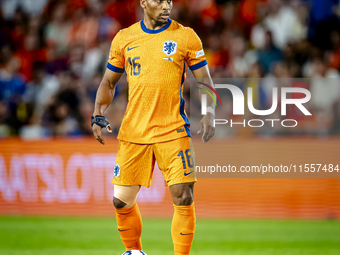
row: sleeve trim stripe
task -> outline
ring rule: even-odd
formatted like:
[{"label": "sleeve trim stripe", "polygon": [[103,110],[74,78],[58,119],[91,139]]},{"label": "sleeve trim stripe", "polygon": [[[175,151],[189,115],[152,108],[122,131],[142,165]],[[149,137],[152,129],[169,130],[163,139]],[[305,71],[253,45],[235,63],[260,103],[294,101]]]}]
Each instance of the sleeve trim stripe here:
[{"label": "sleeve trim stripe", "polygon": [[124,68],[120,68],[113,65],[109,63],[107,63],[107,68],[111,70],[112,71],[119,73],[124,73]]},{"label": "sleeve trim stripe", "polygon": [[193,71],[198,69],[208,64],[206,60],[203,61],[198,63],[191,66],[190,67],[191,70]]}]

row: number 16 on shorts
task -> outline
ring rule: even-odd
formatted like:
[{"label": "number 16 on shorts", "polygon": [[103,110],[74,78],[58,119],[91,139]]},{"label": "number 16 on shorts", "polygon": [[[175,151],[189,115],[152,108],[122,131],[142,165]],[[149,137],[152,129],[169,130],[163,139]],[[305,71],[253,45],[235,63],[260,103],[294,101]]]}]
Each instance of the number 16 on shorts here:
[{"label": "number 16 on shorts", "polygon": [[194,169],[194,160],[192,155],[191,154],[191,149],[186,149],[184,154],[183,150],[180,150],[177,156],[181,158],[183,166],[183,169],[186,170],[188,169],[188,171],[184,171],[184,176],[188,176],[189,174],[193,173]]}]

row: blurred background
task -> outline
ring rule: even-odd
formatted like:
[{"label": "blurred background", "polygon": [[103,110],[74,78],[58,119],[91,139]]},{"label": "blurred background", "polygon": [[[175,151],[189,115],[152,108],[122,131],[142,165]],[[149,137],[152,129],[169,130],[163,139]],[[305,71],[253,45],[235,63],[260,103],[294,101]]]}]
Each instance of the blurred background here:
[{"label": "blurred background", "polygon": [[[43,255],[48,254],[67,255],[121,254],[124,250],[114,220],[112,174],[118,146],[117,136],[127,103],[128,85],[124,74],[117,85],[114,99],[106,114],[113,129],[113,135],[105,133],[106,145],[102,146],[93,138],[90,124],[96,93],[106,67],[111,42],[116,32],[144,18],[138,0],[0,0],[0,216],[0,253],[11,255]],[[306,107],[313,115],[305,117],[294,108],[288,109],[286,118],[297,119],[300,126],[289,130],[280,128],[266,129],[242,128],[230,129],[226,128],[216,129],[216,138],[204,145],[198,136],[193,139],[197,162],[225,165],[245,166],[260,165],[321,164],[327,168],[339,165],[340,135],[340,5],[338,0],[176,0],[170,17],[183,25],[192,27],[202,40],[212,78],[231,78],[245,93],[248,87],[253,88],[254,107],[258,109],[270,109],[272,87],[291,86],[311,90],[312,98]],[[340,178],[296,178],[291,175],[284,178],[231,178],[223,174],[216,177],[204,175],[195,186],[195,208],[199,219],[192,254],[271,255],[338,255],[340,239]],[[152,187],[148,189],[142,187],[137,200],[144,219],[143,242],[145,251],[149,254],[173,255],[170,233],[170,219],[173,213],[171,196],[156,165]],[[230,95],[222,94],[223,107],[218,104],[216,112],[222,119],[232,118],[232,101]],[[187,111],[190,115],[190,81],[194,78],[189,71],[184,91]],[[196,118],[192,112],[191,125],[197,129],[200,117]],[[92,216],[87,218],[65,216]]]},{"label": "blurred background", "polygon": [[[50,137],[81,136],[93,135],[88,123],[93,111],[95,96],[106,66],[111,41],[118,31],[142,19],[143,13],[138,0],[1,0],[0,23],[0,137],[20,136],[25,139]],[[270,84],[277,78],[329,78],[327,79],[315,79],[313,83],[301,84],[297,85],[311,90],[313,97],[310,108],[314,117],[308,121],[313,124],[313,128],[301,130],[297,128],[288,135],[320,135],[324,136],[340,134],[340,110],[339,106],[340,90],[339,82],[340,54],[340,39],[339,28],[340,6],[338,0],[242,0],[238,1],[216,0],[175,0],[171,18],[186,26],[191,26],[202,39],[212,78],[262,78],[262,83],[239,85],[244,90],[251,85],[256,91],[254,101],[265,108],[272,92]],[[113,128],[113,136],[117,135],[127,102],[127,82],[123,76],[117,85],[115,98],[106,114]],[[185,86],[185,99],[189,102],[190,86]],[[243,136],[238,131],[229,136]],[[273,132],[272,136],[283,135],[279,132]],[[193,77],[190,72],[187,80]],[[252,136],[259,135],[254,131]]]}]

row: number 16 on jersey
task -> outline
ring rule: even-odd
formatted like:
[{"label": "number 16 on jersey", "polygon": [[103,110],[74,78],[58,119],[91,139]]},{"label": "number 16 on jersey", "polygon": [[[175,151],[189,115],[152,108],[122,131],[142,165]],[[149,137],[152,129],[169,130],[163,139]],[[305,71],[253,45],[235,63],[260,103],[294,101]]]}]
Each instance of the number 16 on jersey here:
[{"label": "number 16 on jersey", "polygon": [[135,75],[133,76],[138,76],[140,74],[141,70],[141,65],[137,62],[135,62],[141,58],[139,57],[134,57],[131,61],[131,58],[128,58],[128,61],[131,67],[130,71],[130,75],[132,76]]}]

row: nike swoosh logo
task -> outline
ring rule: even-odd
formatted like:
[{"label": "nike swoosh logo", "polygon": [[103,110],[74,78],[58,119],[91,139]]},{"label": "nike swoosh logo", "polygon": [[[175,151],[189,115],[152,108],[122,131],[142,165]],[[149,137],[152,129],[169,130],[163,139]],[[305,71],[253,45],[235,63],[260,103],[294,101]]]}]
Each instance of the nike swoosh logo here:
[{"label": "nike swoosh logo", "polygon": [[180,235],[193,235],[193,233],[183,234],[185,233],[180,232]]},{"label": "nike swoosh logo", "polygon": [[184,172],[184,176],[187,176],[194,172],[195,171],[191,171],[188,173]]},{"label": "nike swoosh logo", "polygon": [[139,47],[141,46],[138,46],[130,48],[128,46],[127,51],[129,51],[138,47]]},{"label": "nike swoosh logo", "polygon": [[119,233],[120,232],[126,231],[131,229],[118,229]]}]

